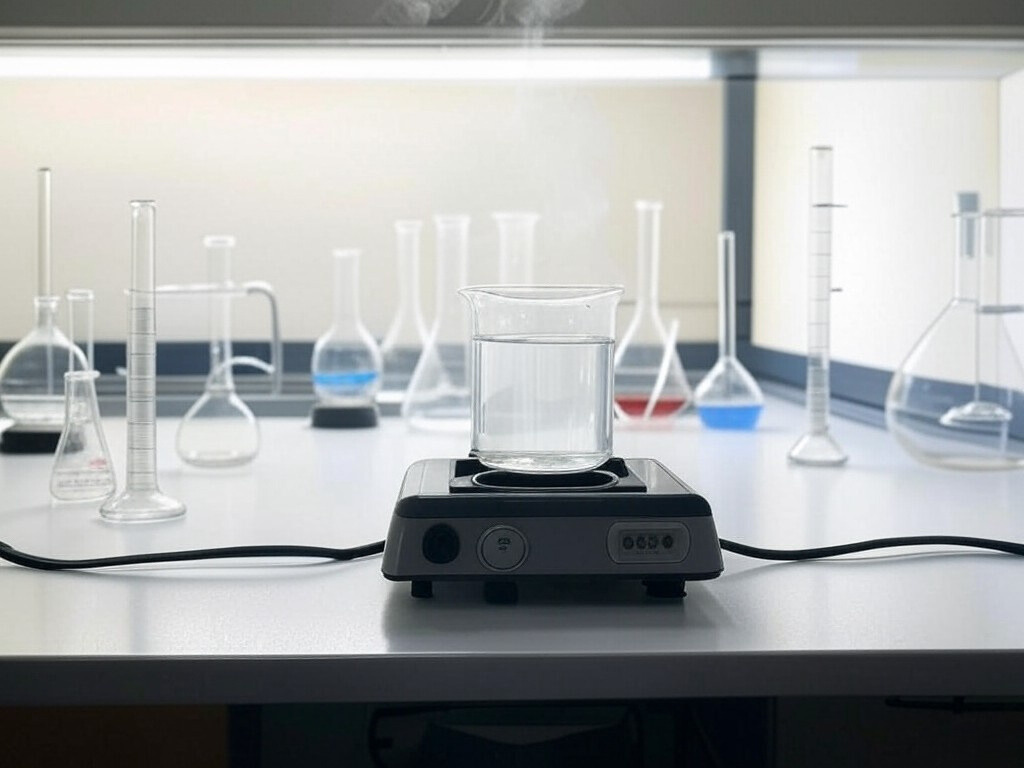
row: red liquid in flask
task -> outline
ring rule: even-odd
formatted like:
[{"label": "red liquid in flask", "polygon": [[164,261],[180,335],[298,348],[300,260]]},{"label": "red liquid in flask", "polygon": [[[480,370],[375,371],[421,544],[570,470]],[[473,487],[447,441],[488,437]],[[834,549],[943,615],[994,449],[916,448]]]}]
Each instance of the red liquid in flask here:
[{"label": "red liquid in flask", "polygon": [[[615,397],[615,403],[628,416],[642,417],[646,410],[650,396],[634,395],[623,395]],[[659,417],[673,414],[683,409],[687,404],[687,399],[683,397],[662,397],[657,400],[651,413],[651,417]]]}]

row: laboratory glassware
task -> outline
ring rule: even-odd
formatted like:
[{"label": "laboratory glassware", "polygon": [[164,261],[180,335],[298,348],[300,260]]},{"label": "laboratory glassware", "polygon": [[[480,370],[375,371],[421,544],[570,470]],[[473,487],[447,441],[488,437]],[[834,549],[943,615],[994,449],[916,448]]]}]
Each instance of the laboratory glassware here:
[{"label": "laboratory glassware", "polygon": [[617,286],[483,286],[464,288],[460,292],[472,309],[472,428],[471,453],[487,467],[525,473],[563,473],[584,471],[601,465],[612,455],[612,358],[614,343],[615,309],[623,288]]},{"label": "laboratory glassware", "polygon": [[155,202],[146,200],[132,201],[131,285],[128,295],[127,375],[126,387],[127,453],[125,489],[101,505],[100,514],[107,520],[123,522],[155,521],[180,517],[185,513],[185,505],[161,492],[157,483],[156,401]]},{"label": "laboratory glassware", "polygon": [[540,216],[533,212],[523,212],[503,211],[492,213],[492,218],[497,226],[499,247],[499,283],[505,285],[529,285],[534,283],[534,242],[535,228]]},{"label": "laboratory glassware", "polygon": [[[376,423],[375,395],[379,387],[382,362],[379,347],[361,321],[359,306],[359,267],[360,251],[355,249],[335,249],[333,253],[334,271],[333,321],[331,327],[315,342],[311,364],[313,385],[317,403],[313,417],[314,426],[371,426]],[[356,423],[350,423],[344,419],[344,411],[366,414],[369,421],[358,419]],[[327,415],[333,411],[342,413],[341,421],[334,421]]]},{"label": "laboratory glassware", "polygon": [[435,315],[425,348],[419,359],[403,403],[402,414],[412,428],[430,431],[464,432],[470,429],[469,332],[465,305],[457,296],[458,290],[466,286],[468,238],[470,218],[464,215],[435,215],[437,265]]},{"label": "laboratory glassware", "polygon": [[37,293],[34,299],[35,321],[33,328],[7,352],[0,364],[0,405],[15,424],[4,431],[0,449],[5,452],[52,452],[58,441],[64,414],[63,375],[68,369],[69,359],[79,354],[56,324],[56,316],[60,302],[59,297],[52,295],[51,272],[51,176],[49,168],[39,168],[38,175]]},{"label": "laboratory glassware", "polygon": [[[213,288],[208,295],[210,338],[210,367],[203,394],[188,410],[179,425],[176,437],[176,449],[181,459],[191,465],[203,467],[229,467],[243,465],[253,460],[259,451],[260,439],[258,424],[252,412],[236,392],[232,369],[235,359],[232,354],[231,320],[232,298],[228,292],[236,287],[232,277],[231,261],[236,239],[231,236],[207,236],[203,242],[207,257],[208,281]],[[225,293],[217,293],[218,286]]]},{"label": "laboratory glassware", "polygon": [[891,379],[886,400],[886,423],[900,446],[918,461],[940,467],[966,469],[1008,469],[1024,466],[1024,370],[1006,322],[1018,322],[1024,309],[1018,296],[1005,296],[1007,267],[1020,267],[1024,238],[1024,210],[996,209],[979,214],[978,194],[967,192],[957,194],[954,288],[952,298],[920,338]]},{"label": "laboratory glassware", "polygon": [[94,292],[89,289],[70,289],[65,294],[68,310],[68,334],[70,341],[68,364],[68,371],[81,370],[84,357],[84,370],[94,370]]},{"label": "laboratory glassware", "polygon": [[60,501],[99,501],[108,497],[117,489],[111,457],[102,428],[95,385],[99,372],[95,370],[76,370],[65,373],[65,421],[56,452],[50,480],[50,493],[53,498]]},{"label": "laboratory glassware", "polygon": [[726,231],[718,235],[719,285],[719,357],[715,364],[696,387],[694,397],[699,416],[704,426],[715,429],[749,430],[755,428],[763,407],[763,395],[757,383],[736,356],[735,237],[734,232]]},{"label": "laboratory glassware", "polygon": [[397,245],[397,267],[399,302],[397,312],[381,343],[382,371],[381,387],[376,399],[382,404],[400,404],[403,400],[417,362],[424,348],[428,333],[420,305],[420,237],[422,222],[418,220],[400,220],[395,222]]},{"label": "laboratory glassware", "polygon": [[661,202],[638,200],[635,204],[637,220],[637,301],[631,320],[616,345],[614,360],[614,400],[617,414],[627,420],[647,418],[664,419],[673,417],[688,405],[693,396],[679,354],[670,355],[667,376],[653,408],[648,409],[667,346],[675,347],[675,339],[670,339],[662,320],[658,298]]},{"label": "laboratory glassware", "polygon": [[788,453],[789,460],[799,464],[822,466],[836,466],[845,463],[848,457],[831,435],[829,429],[829,399],[830,395],[829,364],[832,237],[832,213],[837,206],[833,200],[833,154],[831,146],[815,146],[810,149],[810,193],[808,259],[808,336],[806,398],[808,429]]}]

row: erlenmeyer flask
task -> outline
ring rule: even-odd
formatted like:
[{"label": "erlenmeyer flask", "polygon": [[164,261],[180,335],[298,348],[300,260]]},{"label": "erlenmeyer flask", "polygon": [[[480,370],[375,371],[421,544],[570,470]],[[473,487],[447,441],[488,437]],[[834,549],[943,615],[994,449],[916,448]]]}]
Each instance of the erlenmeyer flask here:
[{"label": "erlenmeyer flask", "polygon": [[658,280],[660,245],[660,225],[661,201],[636,201],[638,234],[637,249],[637,300],[634,313],[622,337],[617,341],[614,362],[614,395],[617,412],[620,416],[658,419],[674,416],[691,402],[692,392],[678,354],[670,355],[667,375],[652,408],[648,406],[661,372],[666,346],[675,343],[669,337],[661,317],[658,298]]},{"label": "erlenmeyer flask", "polygon": [[400,404],[403,400],[414,370],[426,342],[427,330],[420,306],[420,235],[422,222],[415,220],[400,220],[395,222],[397,241],[397,266],[399,297],[398,310],[381,344],[382,368],[381,388],[377,395],[378,402],[385,404]]},{"label": "erlenmeyer flask", "polygon": [[717,429],[753,429],[757,424],[763,405],[763,396],[759,386],[736,356],[735,295],[735,236],[732,231],[720,233],[718,240],[719,270],[719,359],[698,385],[694,397],[699,416],[706,427]]},{"label": "erlenmeyer flask", "polygon": [[1007,301],[1000,283],[1002,260],[1008,256],[1018,263],[1024,255],[1024,210],[994,209],[979,215],[976,193],[958,194],[956,253],[953,297],[910,352],[891,380],[886,401],[886,423],[900,445],[913,457],[932,466],[967,469],[1004,469],[1024,466],[1024,369],[1005,323],[1024,314],[1019,296]]},{"label": "erlenmeyer flask", "polygon": [[499,247],[499,283],[505,285],[530,285],[534,283],[534,234],[539,215],[532,212],[495,212],[491,215],[498,229]]},{"label": "erlenmeyer flask", "polygon": [[236,287],[232,280],[231,259],[236,238],[229,236],[208,236],[203,240],[206,251],[209,284],[223,288],[223,293],[211,292],[208,298],[210,338],[210,369],[202,395],[188,410],[179,425],[176,437],[176,449],[181,459],[191,465],[205,467],[227,467],[243,465],[253,460],[258,453],[260,441],[258,424],[251,410],[237,395],[232,374],[231,293]]},{"label": "erlenmeyer flask", "polygon": [[313,415],[313,425],[320,427],[353,427],[374,426],[377,420],[375,398],[379,386],[382,361],[378,345],[361,321],[358,298],[358,270],[360,251],[355,249],[337,249],[333,251],[334,265],[334,319],[330,328],[315,343],[311,364],[313,385],[317,402]]},{"label": "erlenmeyer flask", "polygon": [[107,498],[117,489],[111,458],[101,426],[95,384],[100,372],[93,370],[68,371],[65,375],[65,423],[56,452],[50,483],[50,492],[53,498],[62,501],[97,501]]},{"label": "erlenmeyer flask", "polygon": [[403,416],[413,428],[437,431],[470,431],[469,344],[469,328],[466,307],[456,293],[466,285],[469,217],[463,215],[435,216],[437,267],[435,317],[426,346],[416,366],[402,409]]}]

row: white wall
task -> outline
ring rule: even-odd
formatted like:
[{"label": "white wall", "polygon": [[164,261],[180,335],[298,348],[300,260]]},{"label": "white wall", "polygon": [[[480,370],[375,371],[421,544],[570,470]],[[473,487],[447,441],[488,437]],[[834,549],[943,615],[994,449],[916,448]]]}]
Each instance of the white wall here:
[{"label": "white wall", "polygon": [[[0,92],[0,339],[16,340],[29,328],[35,281],[35,167],[53,167],[54,288],[92,287],[98,296],[97,338],[124,339],[123,289],[129,280],[129,199],[150,197],[158,202],[158,282],[204,280],[201,240],[206,233],[237,236],[236,278],[269,280],[279,291],[286,339],[313,339],[330,324],[329,250],[349,244],[365,248],[362,294],[365,319],[372,332],[382,335],[394,309],[393,219],[463,211],[473,214],[471,282],[496,278],[496,244],[491,209],[539,209],[539,281],[625,282],[630,296],[634,271],[633,198],[664,198],[662,294],[666,303],[686,303],[666,314],[680,316],[682,338],[713,340],[716,332],[715,236],[719,226],[721,190],[721,87],[718,83],[642,86],[539,86],[298,82],[4,80]],[[185,310],[164,302],[158,325],[163,338],[202,338],[206,332],[201,303]],[[238,339],[264,336],[262,306],[242,307],[235,318]],[[432,229],[425,226],[424,303],[432,304]]]},{"label": "white wall", "polygon": [[979,190],[985,207],[997,204],[1000,178],[999,83],[995,81],[918,80],[912,81],[859,81],[761,82],[757,89],[753,308],[753,341],[762,346],[803,354],[806,349],[806,274],[809,146],[822,144],[834,146],[836,201],[850,206],[834,215],[833,280],[844,292],[832,295],[832,359],[890,369],[896,368],[951,296],[953,227],[950,215],[956,190]]}]

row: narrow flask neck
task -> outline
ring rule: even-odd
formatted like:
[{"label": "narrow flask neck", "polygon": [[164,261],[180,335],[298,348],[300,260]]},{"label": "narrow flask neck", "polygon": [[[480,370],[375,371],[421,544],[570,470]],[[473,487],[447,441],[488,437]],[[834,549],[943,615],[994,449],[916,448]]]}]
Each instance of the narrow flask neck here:
[{"label": "narrow flask neck", "polygon": [[399,302],[398,315],[401,319],[413,322],[422,333],[423,323],[419,292],[420,248],[420,222],[409,222],[396,225],[398,247],[397,254]]},{"label": "narrow flask neck", "polygon": [[977,212],[978,202],[976,193],[960,193],[957,197],[957,211],[954,216],[956,239],[954,266],[954,278],[953,299],[960,301],[975,301],[979,298],[981,257],[979,242],[979,218]]},{"label": "narrow flask neck", "polygon": [[498,213],[493,216],[498,228],[499,246],[499,283],[504,284],[516,284],[527,285],[533,283],[534,239],[535,226],[539,215],[531,213]]},{"label": "narrow flask neck", "polygon": [[435,328],[444,327],[454,332],[460,331],[464,324],[464,315],[462,303],[457,296],[459,290],[467,285],[467,262],[469,217],[464,216],[436,217],[437,235],[437,279],[435,311],[436,315]]},{"label": "narrow flask neck", "polygon": [[41,328],[52,329],[55,324],[55,318],[59,302],[59,298],[55,296],[37,296],[34,300],[34,307],[35,323],[36,327]]},{"label": "narrow flask neck", "polygon": [[[210,374],[207,384],[207,389],[212,390],[233,388],[232,370],[229,362],[232,357],[231,310],[231,299],[227,294],[214,292],[209,295],[210,345]],[[204,240],[207,259],[207,277],[210,284],[227,289],[232,286],[232,254],[235,240],[231,237],[211,236]]]},{"label": "narrow flask neck", "polygon": [[719,251],[719,357],[731,359],[736,357],[735,284],[735,237],[733,232],[724,232],[719,235],[718,243]]},{"label": "narrow flask neck", "polygon": [[359,252],[354,250],[337,250],[334,255],[333,322],[334,330],[339,331],[348,330],[359,326],[360,322],[359,296],[358,291],[359,263]]},{"label": "narrow flask neck", "polygon": [[639,201],[636,205],[637,217],[637,298],[638,310],[657,307],[658,299],[658,283],[660,252],[660,224],[661,204],[656,202]]}]

